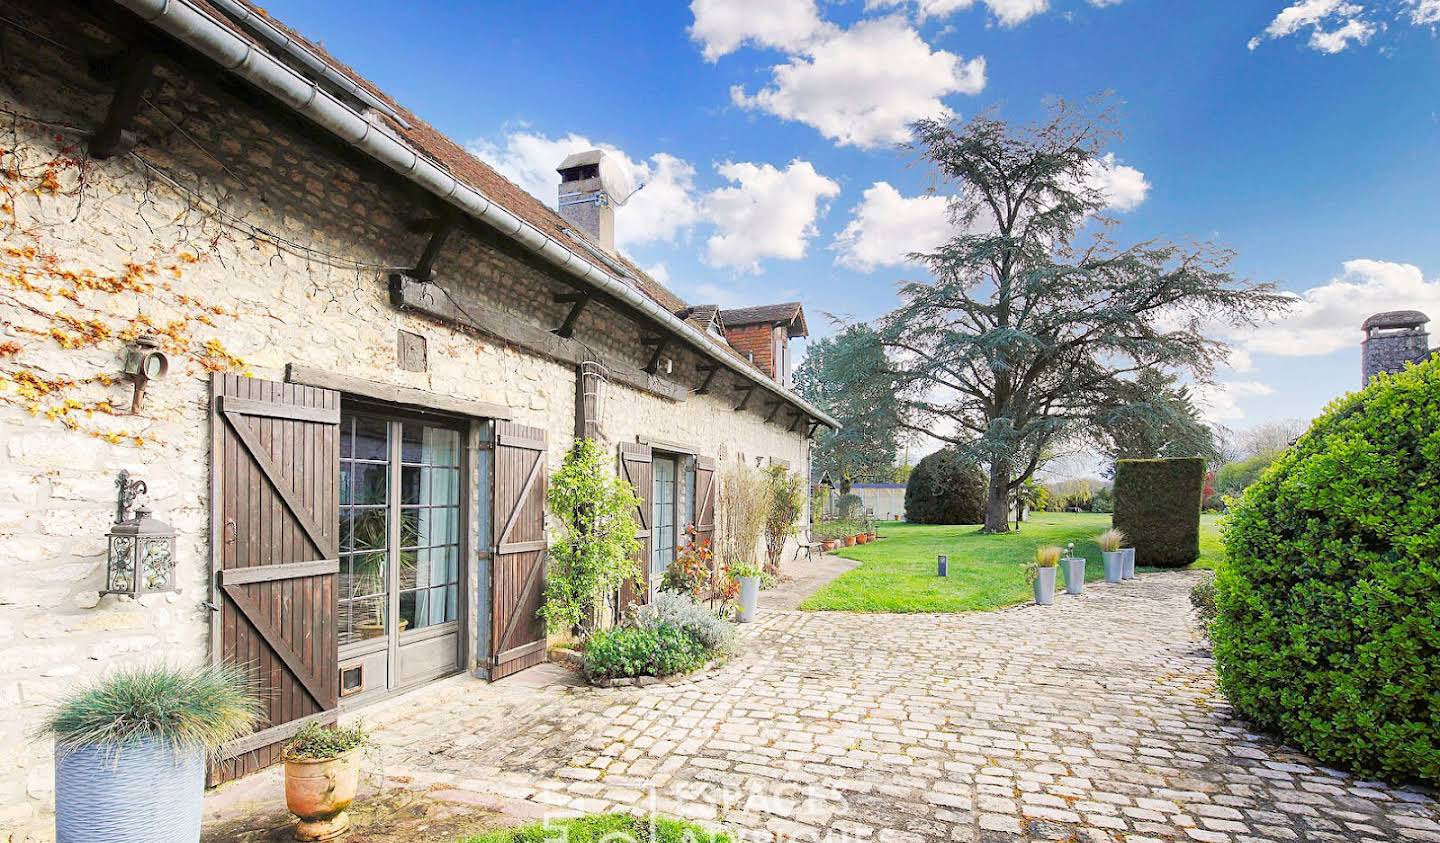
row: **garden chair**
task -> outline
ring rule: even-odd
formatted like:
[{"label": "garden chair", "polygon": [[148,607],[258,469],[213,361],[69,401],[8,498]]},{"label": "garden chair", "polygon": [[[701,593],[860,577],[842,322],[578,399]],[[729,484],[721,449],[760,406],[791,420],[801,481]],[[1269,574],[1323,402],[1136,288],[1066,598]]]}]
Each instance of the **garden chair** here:
[{"label": "garden chair", "polygon": [[[803,541],[799,542],[799,546],[807,559],[814,559],[821,550],[822,546],[822,542],[813,540],[812,531],[808,528],[803,531]],[[801,553],[797,551],[797,560]]]}]

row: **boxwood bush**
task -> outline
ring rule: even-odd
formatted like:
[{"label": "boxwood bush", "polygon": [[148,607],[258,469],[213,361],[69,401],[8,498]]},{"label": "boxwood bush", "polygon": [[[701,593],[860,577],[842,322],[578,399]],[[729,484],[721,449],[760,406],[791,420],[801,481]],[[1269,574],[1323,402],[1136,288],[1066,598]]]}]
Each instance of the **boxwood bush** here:
[{"label": "boxwood bush", "polygon": [[1197,458],[1173,458],[1169,459],[1129,459],[1117,461],[1113,492],[1114,507],[1113,526],[1124,533],[1136,552],[1136,565],[1160,567],[1182,567],[1198,560],[1200,517],[1205,471],[1204,460]]},{"label": "boxwood bush", "polygon": [[1326,762],[1364,775],[1440,783],[1440,511],[1440,361],[1432,360],[1395,376],[1381,376],[1363,391],[1336,402],[1247,491],[1232,516],[1226,540],[1226,560],[1217,577],[1217,618],[1210,629],[1222,687],[1239,713]]},{"label": "boxwood bush", "polygon": [[922,458],[912,471],[907,482],[904,506],[906,521],[911,523],[952,525],[984,523],[987,477],[979,466],[953,449],[946,448]]},{"label": "boxwood bush", "polygon": [[668,623],[649,628],[622,626],[596,632],[587,638],[584,646],[582,664],[585,675],[591,680],[625,678],[645,676],[665,676],[693,671],[704,665],[710,656],[703,644],[687,632]]}]

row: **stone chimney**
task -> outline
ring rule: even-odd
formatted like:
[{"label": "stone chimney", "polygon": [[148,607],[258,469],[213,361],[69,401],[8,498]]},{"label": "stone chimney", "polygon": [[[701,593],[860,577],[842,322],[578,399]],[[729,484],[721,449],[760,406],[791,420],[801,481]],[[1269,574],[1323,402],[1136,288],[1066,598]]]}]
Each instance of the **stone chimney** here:
[{"label": "stone chimney", "polygon": [[1427,332],[1424,327],[1430,321],[1426,315],[1417,310],[1383,312],[1370,316],[1362,325],[1365,335],[1362,347],[1363,388],[1379,373],[1402,371],[1408,362],[1422,362],[1431,355]]},{"label": "stone chimney", "polygon": [[[600,150],[591,150],[569,155],[557,169],[560,175],[558,209],[560,216],[586,234],[605,251],[613,254],[615,250],[614,225],[614,210],[611,197],[601,177],[601,162],[606,154]],[[618,200],[623,201],[629,197],[622,197]]]}]

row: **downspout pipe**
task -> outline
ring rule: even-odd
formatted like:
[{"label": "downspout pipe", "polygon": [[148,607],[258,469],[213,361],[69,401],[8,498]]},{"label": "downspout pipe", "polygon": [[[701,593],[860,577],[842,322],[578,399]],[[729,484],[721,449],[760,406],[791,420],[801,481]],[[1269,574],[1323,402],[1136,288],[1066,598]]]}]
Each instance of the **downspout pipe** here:
[{"label": "downspout pipe", "polygon": [[838,431],[840,425],[832,417],[759,372],[748,370],[694,327],[620,279],[615,278],[560,242],[515,215],[380,128],[309,79],[254,45],[186,0],[114,0],[146,22],[206,56],[223,69],[249,82],[372,158],[530,250],[576,280],[626,303],[654,320],[712,362],[747,379],[775,397],[799,409],[820,423]]}]

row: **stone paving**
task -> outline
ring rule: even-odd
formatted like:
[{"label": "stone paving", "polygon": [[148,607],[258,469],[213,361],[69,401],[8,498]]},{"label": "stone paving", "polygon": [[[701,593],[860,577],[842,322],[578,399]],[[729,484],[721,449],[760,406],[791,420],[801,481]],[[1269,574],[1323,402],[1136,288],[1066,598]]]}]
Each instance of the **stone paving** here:
[{"label": "stone paving", "polygon": [[1058,597],[1055,605],[967,615],[873,615],[772,610],[744,630],[744,653],[728,665],[687,685],[600,690],[556,680],[559,669],[550,665],[491,686],[456,680],[411,695],[375,714],[386,773],[456,800],[496,798],[571,811],[648,810],[724,824],[750,840],[777,838],[873,843],[1067,841],[1254,843],[1261,841],[1440,841],[1440,809],[1429,793],[1354,779],[1247,731],[1217,692],[1212,660],[1192,621],[1187,595],[1196,575],[1170,572],[1115,586],[1092,585],[1083,598]]}]

